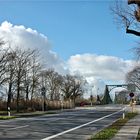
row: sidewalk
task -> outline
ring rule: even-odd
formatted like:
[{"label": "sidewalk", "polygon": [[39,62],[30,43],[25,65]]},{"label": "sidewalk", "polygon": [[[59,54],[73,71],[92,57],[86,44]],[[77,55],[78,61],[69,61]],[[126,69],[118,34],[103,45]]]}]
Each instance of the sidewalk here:
[{"label": "sidewalk", "polygon": [[140,128],[140,106],[138,106],[137,105],[136,110],[139,114],[134,118],[127,122],[125,126],[123,126],[120,130],[115,136],[112,140],[136,140],[139,128]]}]

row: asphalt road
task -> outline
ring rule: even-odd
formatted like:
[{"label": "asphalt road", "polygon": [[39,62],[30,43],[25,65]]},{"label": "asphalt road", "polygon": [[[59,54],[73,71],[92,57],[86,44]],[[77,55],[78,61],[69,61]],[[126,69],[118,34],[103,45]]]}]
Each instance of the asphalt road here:
[{"label": "asphalt road", "polygon": [[116,106],[112,107],[100,107],[89,109],[78,109],[69,111],[65,111],[58,114],[50,115],[46,115],[38,117],[26,118],[20,118],[12,120],[4,121],[0,121],[0,140],[47,140],[51,139],[56,140],[87,140],[90,136],[91,135],[102,129],[111,123],[122,115],[122,111],[120,111],[120,107],[114,107]]}]

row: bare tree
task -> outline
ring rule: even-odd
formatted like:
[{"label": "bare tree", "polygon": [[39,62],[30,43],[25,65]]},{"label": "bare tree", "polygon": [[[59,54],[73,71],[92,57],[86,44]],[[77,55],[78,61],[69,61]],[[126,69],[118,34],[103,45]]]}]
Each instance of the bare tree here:
[{"label": "bare tree", "polygon": [[6,82],[8,85],[8,91],[7,106],[7,110],[9,106],[10,108],[11,106],[11,100],[13,95],[12,92],[13,85],[15,81],[15,56],[16,58],[15,54],[17,54],[15,52],[10,50],[9,54],[8,52],[7,54],[7,58],[6,73],[7,81]]},{"label": "bare tree", "polygon": [[46,70],[42,71],[41,76],[42,74],[42,81],[43,85],[46,89],[48,92],[50,96],[50,100],[59,100],[60,98],[61,87],[60,89],[62,82],[62,76],[56,72],[52,69],[48,69],[50,70]]},{"label": "bare tree", "polygon": [[85,80],[83,80],[83,77],[78,76],[74,76],[73,87],[72,92],[73,90],[72,96],[73,102],[74,100],[74,106],[76,102],[76,98],[82,96],[84,92],[84,88],[83,87],[85,83]]},{"label": "bare tree", "polygon": [[122,26],[125,27],[126,31],[126,33],[131,34],[138,36],[140,36],[140,0],[135,0],[119,1],[118,0],[115,2],[115,6],[111,7],[111,11],[112,10],[116,20],[119,24],[120,22]]},{"label": "bare tree", "polygon": [[8,49],[1,49],[0,52],[0,86],[4,84],[7,80],[6,76],[5,75],[7,68],[6,70],[7,65],[6,67],[7,63],[7,59]]},{"label": "bare tree", "polygon": [[12,92],[12,88],[14,83],[15,73],[15,51],[13,51],[10,46],[10,44],[8,47],[6,46],[5,45],[3,41],[1,44],[0,42],[0,45],[4,45],[4,46],[1,47],[0,52],[0,85],[2,86],[6,86],[4,87],[8,88],[7,93],[7,109],[11,106]]},{"label": "bare tree", "polygon": [[134,84],[139,90],[140,88],[140,66],[136,66],[134,69],[127,73],[126,78],[126,82],[132,84]]},{"label": "bare tree", "polygon": [[31,82],[31,97],[32,109],[33,107],[33,102],[32,102],[34,97],[35,91],[37,91],[38,86],[39,88],[39,74],[41,70],[41,65],[39,61],[39,57],[37,49],[36,52],[35,50],[31,58],[31,64],[30,62],[31,66],[31,70],[30,74]]},{"label": "bare tree", "polygon": [[29,50],[25,50],[17,49],[16,52],[16,56],[15,69],[16,77],[16,81],[17,95],[16,94],[17,98],[17,112],[19,112],[19,108],[20,92],[21,92],[22,86],[26,72],[26,68],[30,65],[30,61],[31,57],[34,52],[35,51]]},{"label": "bare tree", "polygon": [[63,81],[61,89],[64,94],[64,98],[65,100],[69,99],[69,101],[72,97],[73,89],[72,91],[73,87],[73,80],[74,82],[73,76],[69,75],[65,75],[67,76],[63,76]]},{"label": "bare tree", "polygon": [[5,47],[5,41],[4,43],[1,39],[0,41],[0,83],[1,91],[0,92],[1,96],[1,100],[3,96],[4,97],[6,95],[3,91],[2,89],[4,85],[7,80],[7,77],[5,76],[6,70],[6,66],[7,62],[6,58],[8,51],[7,47],[6,49],[3,49],[4,45]]},{"label": "bare tree", "polygon": [[64,98],[66,99],[70,99],[68,100],[72,99],[74,103],[75,106],[76,98],[82,96],[84,92],[84,88],[83,87],[85,83],[85,79],[84,81],[83,77],[77,76],[66,75],[64,78],[63,83],[63,85],[61,89],[64,93]]},{"label": "bare tree", "polygon": [[24,86],[23,84],[25,92],[26,96],[25,94],[26,106],[27,104],[27,103],[29,100],[29,94],[30,90],[31,80],[30,71],[29,73],[30,69],[29,67],[26,67],[25,71],[24,80],[23,79]]}]

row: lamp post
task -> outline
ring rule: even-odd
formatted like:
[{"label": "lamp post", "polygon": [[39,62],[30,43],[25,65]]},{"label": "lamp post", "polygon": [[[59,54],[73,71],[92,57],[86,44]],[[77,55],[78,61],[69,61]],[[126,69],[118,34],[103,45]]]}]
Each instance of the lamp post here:
[{"label": "lamp post", "polygon": [[130,104],[132,108],[132,114],[134,111],[134,103],[135,105],[134,100],[134,93],[132,91],[129,95],[131,100],[130,103]]}]

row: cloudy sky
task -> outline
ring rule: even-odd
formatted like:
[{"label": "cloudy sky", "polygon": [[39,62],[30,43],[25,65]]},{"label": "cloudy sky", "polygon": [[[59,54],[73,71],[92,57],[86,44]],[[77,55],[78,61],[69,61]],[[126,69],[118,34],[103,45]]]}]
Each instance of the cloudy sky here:
[{"label": "cloudy sky", "polygon": [[114,21],[113,15],[111,14],[110,7],[113,4],[112,1],[106,0],[95,0],[91,1],[83,0],[82,1],[78,0],[75,1],[71,0],[29,0],[0,0],[0,38],[10,42],[12,47],[17,46],[27,48],[35,48],[40,50],[40,54],[43,59],[43,63],[45,64],[47,68],[54,68],[62,74],[70,73],[73,74],[80,74],[86,77],[89,82],[93,82],[97,85],[114,83],[123,83],[125,78],[125,73],[131,70],[136,63],[134,59],[135,57],[132,48],[136,47],[137,45],[138,38],[131,35],[127,35],[124,29],[118,28]]}]

